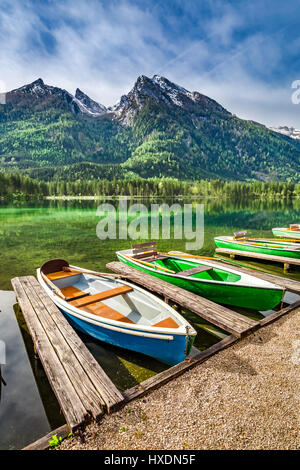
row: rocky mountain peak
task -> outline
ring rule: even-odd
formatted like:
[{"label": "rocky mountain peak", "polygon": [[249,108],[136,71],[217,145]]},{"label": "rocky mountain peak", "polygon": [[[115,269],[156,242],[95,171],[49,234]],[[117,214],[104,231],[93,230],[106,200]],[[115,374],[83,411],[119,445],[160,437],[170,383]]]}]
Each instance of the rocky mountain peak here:
[{"label": "rocky mountain peak", "polygon": [[44,81],[40,78],[31,83],[23,86],[17,89],[11,91],[13,92],[10,93],[25,94],[29,94],[34,95],[37,97],[41,97],[46,95],[51,94],[52,91],[54,87],[51,87],[47,85],[45,85]]},{"label": "rocky mountain peak", "polygon": [[45,86],[43,79],[41,78],[39,78],[33,82],[32,83],[31,85],[36,86],[40,86],[44,87],[44,84]]},{"label": "rocky mountain peak", "polygon": [[16,104],[22,104],[33,98],[35,103],[39,104],[43,99],[52,101],[56,99],[56,103],[64,102],[75,115],[79,114],[91,117],[99,117],[109,112],[111,116],[126,125],[130,125],[135,115],[144,108],[145,105],[150,102],[163,106],[174,107],[190,112],[193,119],[203,119],[203,116],[212,112],[216,112],[224,114],[230,114],[220,105],[215,101],[196,91],[191,92],[184,88],[159,75],[155,75],[151,78],[141,74],[137,79],[133,87],[127,95],[123,95],[119,101],[115,106],[108,108],[90,98],[90,97],[77,87],[75,96],[63,89],[45,84],[41,77],[33,82],[9,93],[9,99]]},{"label": "rocky mountain peak", "polygon": [[7,94],[7,102],[12,102],[17,105],[21,105],[25,104],[30,100],[32,104],[32,99],[35,104],[39,104],[46,100],[56,100],[56,103],[63,103],[68,106],[73,114],[80,114],[95,117],[102,115],[107,112],[106,107],[91,99],[78,88],[76,92],[75,96],[63,89],[45,84],[43,80],[40,78],[31,83],[23,86],[17,89],[13,90]]},{"label": "rocky mountain peak", "polygon": [[215,101],[197,92],[191,92],[182,87],[159,75],[155,75],[151,78],[141,74],[136,81],[133,88],[127,95],[123,95],[121,99],[111,110],[115,113],[115,117],[128,126],[137,112],[142,109],[145,104],[150,101],[160,104],[179,107],[197,113],[210,111],[220,112],[224,114],[231,114]]},{"label": "rocky mountain peak", "polygon": [[99,103],[93,100],[87,95],[78,88],[76,90],[75,96],[75,100],[79,107],[82,113],[92,115],[90,116],[96,117],[105,114],[107,111],[106,107]]}]

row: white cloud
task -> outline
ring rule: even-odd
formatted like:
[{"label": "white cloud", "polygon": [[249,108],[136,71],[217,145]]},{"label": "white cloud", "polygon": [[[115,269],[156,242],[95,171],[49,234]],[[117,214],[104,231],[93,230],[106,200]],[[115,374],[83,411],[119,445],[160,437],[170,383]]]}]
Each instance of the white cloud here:
[{"label": "white cloud", "polygon": [[[163,58],[168,45],[159,22],[149,13],[123,2],[106,9],[97,2],[84,3],[67,1],[57,5],[55,16],[62,19],[50,30],[56,45],[54,55],[49,54],[43,46],[28,52],[28,43],[32,30],[45,32],[45,27],[34,11],[26,9],[20,2],[16,4],[13,14],[0,10],[0,18],[3,25],[0,38],[5,45],[2,49],[0,59],[1,79],[7,82],[12,89],[40,76],[47,82],[73,91],[78,86],[105,104],[111,104],[118,99],[119,95],[131,87],[138,74],[154,74]],[[78,29],[73,27],[74,21],[79,23]],[[39,41],[37,33],[35,39]]]}]

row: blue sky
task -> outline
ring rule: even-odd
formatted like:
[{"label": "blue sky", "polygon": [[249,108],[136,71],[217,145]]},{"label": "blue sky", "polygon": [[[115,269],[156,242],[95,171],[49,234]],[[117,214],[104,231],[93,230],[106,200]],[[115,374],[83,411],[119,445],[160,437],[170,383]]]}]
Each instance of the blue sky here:
[{"label": "blue sky", "polygon": [[297,0],[280,1],[274,0],[231,1],[207,0],[138,0],[60,0],[0,0],[0,90],[7,91],[42,77],[46,83],[62,87],[73,93],[78,87],[98,101],[110,106],[131,89],[138,75],[162,75],[190,90],[196,90],[215,99],[232,112],[243,118],[256,120],[271,126],[286,125],[300,128],[300,106],[291,102],[291,83],[300,79],[300,6]]}]

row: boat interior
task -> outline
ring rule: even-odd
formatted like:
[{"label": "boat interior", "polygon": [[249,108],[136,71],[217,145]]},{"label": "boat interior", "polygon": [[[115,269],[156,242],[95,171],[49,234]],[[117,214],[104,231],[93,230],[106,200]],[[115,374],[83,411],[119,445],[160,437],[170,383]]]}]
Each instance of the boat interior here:
[{"label": "boat interior", "polygon": [[298,251],[300,250],[300,246],[296,243],[291,240],[290,241],[282,240],[268,240],[251,238],[247,238],[245,239],[235,239],[235,241],[242,243],[240,244],[255,245],[262,246],[263,248],[278,249],[292,251]]},{"label": "boat interior", "polygon": [[145,263],[151,267],[151,265],[163,271],[175,274],[179,277],[181,276],[188,277],[192,279],[199,279],[223,282],[237,282],[241,279],[240,275],[221,269],[201,264],[201,261],[197,262],[184,259],[180,259],[172,256],[173,255],[161,255],[157,251],[155,242],[150,242],[137,245],[132,245],[132,258]]},{"label": "boat interior", "polygon": [[179,326],[177,317],[173,317],[169,310],[159,303],[155,303],[146,294],[116,280],[76,271],[64,260],[53,260],[44,264],[41,268],[41,274],[43,278],[54,291],[70,305],[88,313],[108,319],[125,323],[147,326],[167,328],[178,328]]},{"label": "boat interior", "polygon": [[293,242],[293,240],[289,240],[267,239],[263,239],[249,238],[247,235],[247,231],[241,231],[239,232],[235,232],[231,239],[242,244],[263,246],[265,248],[276,249],[280,249],[282,250],[287,249],[290,251],[300,251],[300,246]]}]

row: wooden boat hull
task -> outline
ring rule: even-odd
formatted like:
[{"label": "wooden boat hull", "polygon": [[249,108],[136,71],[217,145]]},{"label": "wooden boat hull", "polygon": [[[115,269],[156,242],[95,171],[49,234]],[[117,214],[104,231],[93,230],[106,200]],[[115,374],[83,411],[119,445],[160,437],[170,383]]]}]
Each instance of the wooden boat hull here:
[{"label": "wooden boat hull", "polygon": [[167,364],[174,365],[185,360],[186,356],[190,353],[196,334],[195,330],[175,311],[158,298],[142,289],[124,281],[118,281],[118,284],[122,284],[133,287],[133,289],[145,295],[149,302],[154,303],[158,309],[166,308],[184,322],[178,330],[165,328],[149,328],[125,323],[110,321],[99,316],[89,314],[77,308],[74,308],[54,293],[45,282],[38,269],[37,274],[38,280],[49,296],[65,316],[74,328],[100,341],[119,347],[147,355]]},{"label": "wooden boat hull", "polygon": [[163,337],[155,338],[147,338],[142,335],[144,331],[136,330],[141,333],[141,336],[133,336],[132,333],[124,328],[123,331],[116,331],[108,330],[106,326],[94,325],[82,319],[77,318],[68,311],[61,309],[71,325],[76,329],[100,341],[125,349],[140,353],[154,358],[169,365],[174,365],[185,360],[187,348],[191,349],[194,340],[191,340],[189,345],[186,336],[160,335]]},{"label": "wooden boat hull", "polygon": [[[270,283],[263,283],[259,286],[255,285],[254,277],[246,275],[246,279],[251,278],[252,285],[243,285],[232,282],[213,282],[203,279],[203,280],[181,277],[140,264],[138,260],[132,260],[127,257],[121,252],[117,252],[117,256],[120,261],[141,271],[145,272],[165,281],[192,292],[215,302],[238,307],[263,311],[271,310],[280,303],[284,295],[284,289],[278,287]],[[227,269],[231,276],[235,275],[240,278],[241,274],[231,269]],[[200,263],[198,259],[198,264],[204,264],[209,265],[209,263],[204,261]],[[224,271],[223,267],[219,272]],[[192,260],[197,262],[196,258]],[[174,259],[179,259],[174,256]]]},{"label": "wooden boat hull", "polygon": [[279,237],[295,239],[300,239],[300,231],[291,230],[288,228],[273,228],[272,230],[273,234],[275,237]]},{"label": "wooden boat hull", "polygon": [[300,259],[300,245],[295,244],[288,242],[284,242],[280,240],[271,241],[255,239],[255,242],[251,243],[251,240],[246,241],[240,240],[234,240],[233,237],[215,237],[214,239],[217,247],[237,250],[247,252],[264,254],[278,256]]}]

